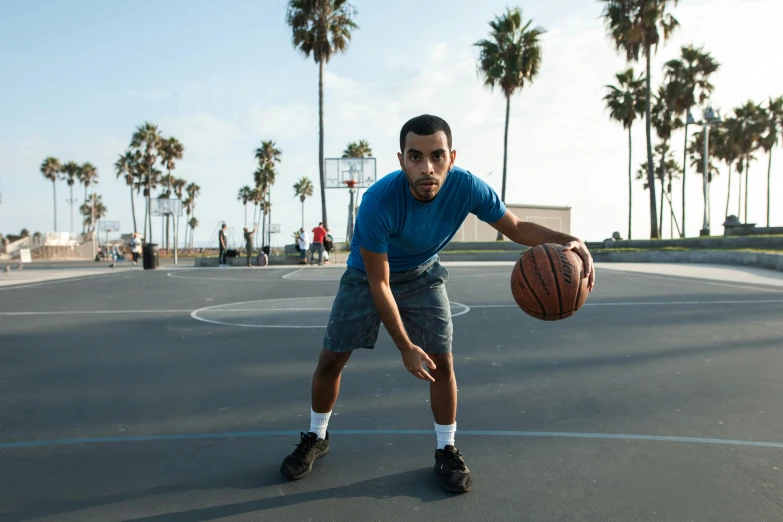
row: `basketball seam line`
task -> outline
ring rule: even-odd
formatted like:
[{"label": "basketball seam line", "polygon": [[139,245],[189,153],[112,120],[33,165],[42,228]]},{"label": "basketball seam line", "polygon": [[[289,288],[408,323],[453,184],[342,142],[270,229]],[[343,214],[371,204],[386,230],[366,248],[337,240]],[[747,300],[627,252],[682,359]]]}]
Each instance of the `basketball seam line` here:
[{"label": "basketball seam line", "polygon": [[574,307],[573,311],[579,310],[580,306],[578,306],[580,295],[581,297],[581,290],[582,282],[584,271],[584,265],[585,264],[581,263],[579,273],[578,288],[575,302],[574,303]]},{"label": "basketball seam line", "polygon": [[559,318],[562,319],[563,317],[563,307],[562,296],[558,278],[557,270],[547,247],[543,246],[544,251],[549,261],[550,265],[552,269],[552,273],[555,284],[557,290],[558,298],[558,302]]},{"label": "basketball seam line", "polygon": [[520,270],[520,274],[521,274],[525,283],[533,296],[536,300],[539,305],[541,310],[540,315],[547,316],[546,311],[541,301],[538,297],[535,291],[528,281],[526,277],[522,263],[522,258],[521,256],[518,262]]}]

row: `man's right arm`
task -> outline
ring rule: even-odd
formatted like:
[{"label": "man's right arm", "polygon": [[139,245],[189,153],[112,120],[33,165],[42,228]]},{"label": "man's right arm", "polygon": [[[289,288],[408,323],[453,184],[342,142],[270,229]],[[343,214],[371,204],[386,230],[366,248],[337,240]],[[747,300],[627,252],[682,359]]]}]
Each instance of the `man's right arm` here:
[{"label": "man's right arm", "polygon": [[360,251],[365,268],[374,304],[383,323],[401,353],[406,369],[417,378],[434,382],[434,378],[423,369],[423,363],[435,370],[435,365],[426,353],[419,347],[412,343],[405,330],[397,305],[390,288],[389,278],[390,274],[387,253],[375,253],[360,247]]}]

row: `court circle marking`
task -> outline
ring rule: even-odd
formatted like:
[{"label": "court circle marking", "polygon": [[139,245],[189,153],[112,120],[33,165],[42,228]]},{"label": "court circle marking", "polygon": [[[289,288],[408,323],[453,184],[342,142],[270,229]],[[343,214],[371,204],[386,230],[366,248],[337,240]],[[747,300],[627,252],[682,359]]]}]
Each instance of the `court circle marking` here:
[{"label": "court circle marking", "polygon": [[[326,311],[331,310],[331,307],[326,308],[320,307],[303,307],[279,310],[273,309],[241,309],[237,310],[223,309],[224,307],[255,303],[266,303],[284,301],[322,299],[334,299],[330,296],[310,296],[306,297],[284,298],[246,301],[208,306],[195,310],[190,314],[191,318],[201,322],[220,325],[253,328],[282,328],[303,329],[326,328],[326,324],[318,325],[288,325],[266,324],[248,324],[215,320],[202,317],[198,314],[218,311],[231,313],[232,312],[249,311],[262,313],[265,312],[275,312]],[[462,308],[458,313],[452,314],[452,318],[467,314],[472,309],[467,305],[461,303],[450,301],[450,305],[457,306]]]}]

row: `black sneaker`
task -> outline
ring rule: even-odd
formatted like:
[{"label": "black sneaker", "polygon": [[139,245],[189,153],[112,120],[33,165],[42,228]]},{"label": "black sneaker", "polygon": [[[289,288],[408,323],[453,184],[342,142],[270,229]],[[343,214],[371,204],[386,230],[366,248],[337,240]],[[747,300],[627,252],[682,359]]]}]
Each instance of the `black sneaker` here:
[{"label": "black sneaker", "polygon": [[319,439],[315,433],[301,433],[301,439],[295,450],[291,454],[286,457],[281,466],[280,471],[282,475],[291,480],[296,480],[306,477],[311,471],[315,461],[326,456],[329,452],[329,435],[327,430],[326,439]]},{"label": "black sneaker", "polygon": [[450,492],[459,493],[464,493],[470,490],[472,483],[472,474],[466,465],[462,455],[454,446],[448,445],[442,450],[436,450],[435,456],[436,462],[434,469],[437,474],[440,475],[440,484],[442,488]]}]

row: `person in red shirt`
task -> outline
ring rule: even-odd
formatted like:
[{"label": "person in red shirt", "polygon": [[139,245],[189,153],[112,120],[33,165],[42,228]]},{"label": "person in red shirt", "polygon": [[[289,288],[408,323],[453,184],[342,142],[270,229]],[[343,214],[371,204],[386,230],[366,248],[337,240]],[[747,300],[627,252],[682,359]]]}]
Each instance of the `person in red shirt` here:
[{"label": "person in red shirt", "polygon": [[324,241],[327,234],[326,230],[323,227],[323,223],[319,222],[318,226],[312,230],[313,236],[313,240],[310,247],[311,260],[311,264],[313,263],[316,251],[318,253],[318,262],[319,266],[323,265]]}]

